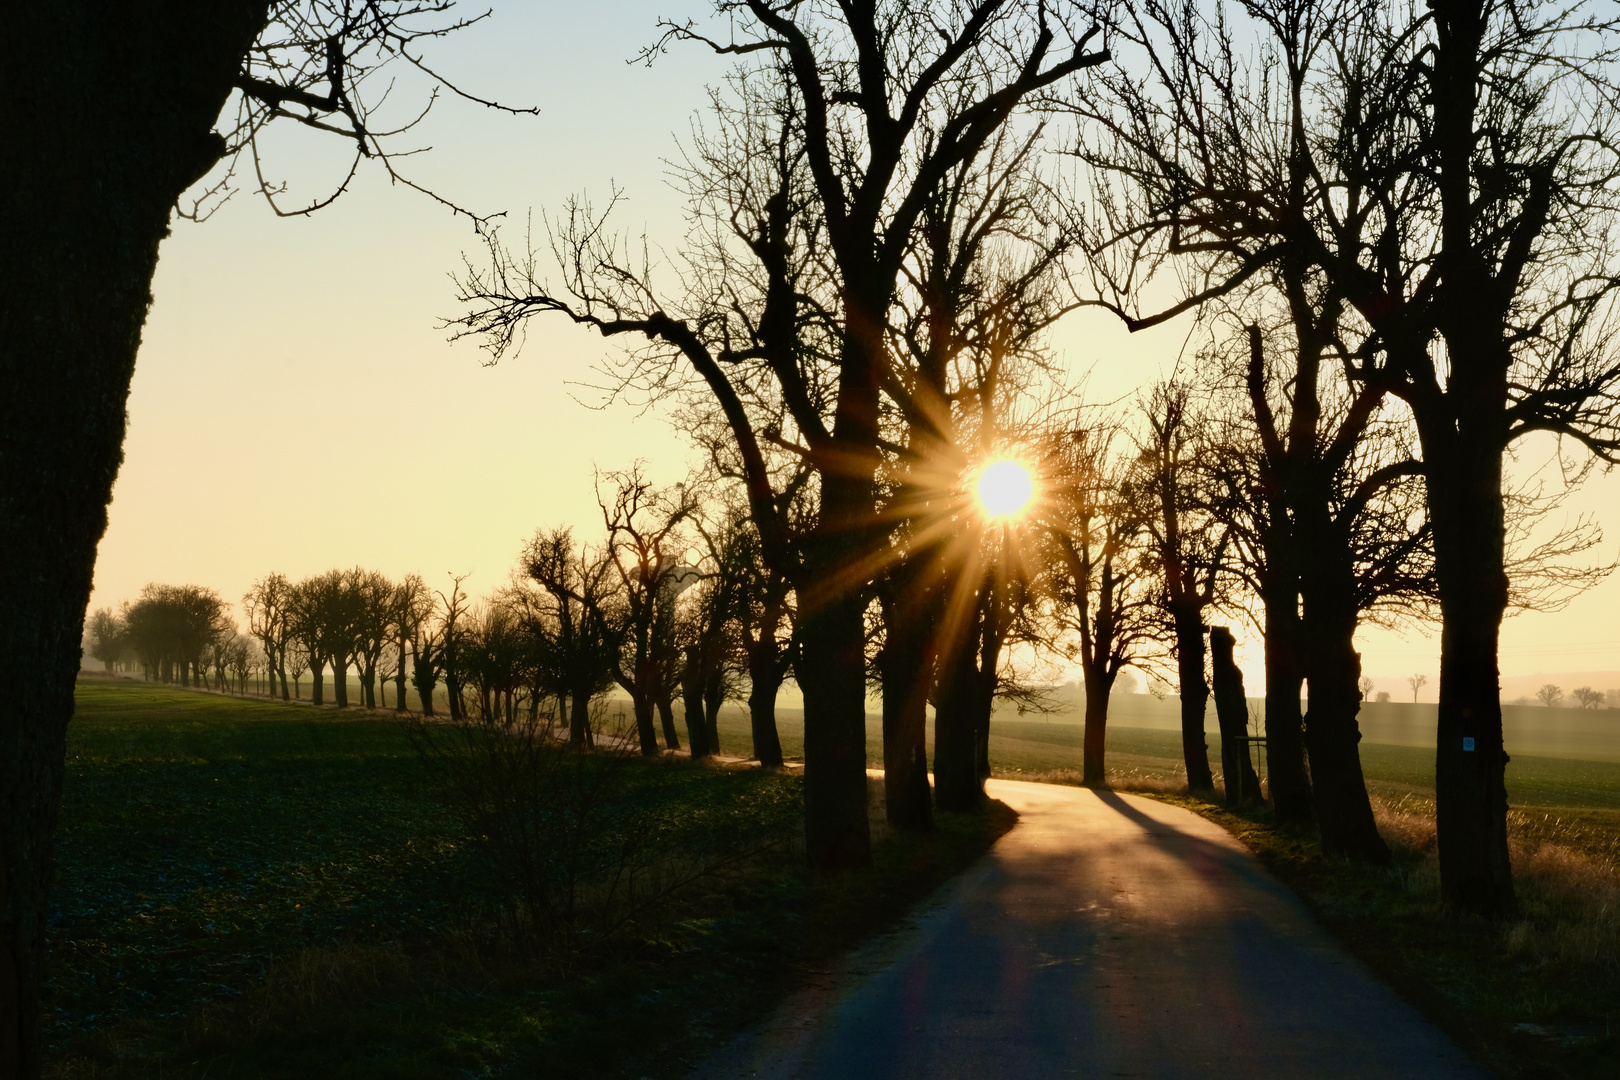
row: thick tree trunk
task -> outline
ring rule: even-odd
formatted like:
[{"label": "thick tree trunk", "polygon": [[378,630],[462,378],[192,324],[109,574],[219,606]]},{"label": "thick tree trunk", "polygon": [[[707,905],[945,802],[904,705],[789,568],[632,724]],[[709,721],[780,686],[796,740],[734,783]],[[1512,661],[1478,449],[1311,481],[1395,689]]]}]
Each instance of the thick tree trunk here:
[{"label": "thick tree trunk", "polygon": [[312,655],[310,659],[310,669],[312,681],[312,704],[318,707],[324,705],[324,662],[319,658]]},{"label": "thick tree trunk", "polygon": [[694,647],[687,649],[682,677],[683,705],[689,736],[690,755],[694,759],[701,759],[711,754],[703,704],[702,674],[699,665],[698,650]]},{"label": "thick tree trunk", "polygon": [[916,575],[903,568],[896,571],[897,581],[885,615],[887,637],[880,657],[885,797],[887,821],[899,828],[925,830],[933,827],[926,747],[927,701],[935,660],[931,611]]},{"label": "thick tree trunk", "polygon": [[[1440,293],[1436,307],[1450,365],[1443,392],[1418,395],[1411,400],[1422,444],[1442,615],[1442,632],[1436,766],[1438,845],[1442,900],[1450,906],[1496,919],[1516,911],[1506,833],[1505,749],[1501,721],[1497,636],[1508,599],[1501,461],[1509,439],[1509,375],[1514,359],[1508,333],[1509,305],[1521,298],[1524,269],[1511,267],[1513,255],[1476,247],[1482,202],[1494,214],[1501,204],[1479,190],[1495,180],[1478,170],[1480,127],[1490,121],[1477,115],[1491,77],[1486,71],[1488,8],[1478,0],[1437,2],[1430,4],[1439,31],[1430,76],[1441,213]],[[1515,225],[1515,244],[1522,230],[1535,237],[1540,228],[1533,194]],[[1547,402],[1552,411],[1574,407],[1579,396],[1561,401],[1555,393]]]},{"label": "thick tree trunk", "polygon": [[[798,643],[797,679],[803,691],[806,770],[804,784],[807,862],[812,874],[827,875],[871,865],[871,847],[867,811],[863,597],[860,590],[839,585],[839,564],[854,561],[825,553],[806,569],[796,632]],[[824,482],[824,518],[827,514],[827,494],[840,486],[835,478]],[[820,538],[822,550],[834,546],[831,540]]]},{"label": "thick tree trunk", "polygon": [[978,668],[972,683],[972,695],[969,718],[974,735],[975,771],[982,792],[984,782],[990,779],[992,773],[989,757],[989,734],[996,693],[999,683],[999,661],[1005,637],[988,629],[982,634],[982,645],[978,660]]},{"label": "thick tree trunk", "polygon": [[1429,466],[1429,504],[1436,545],[1436,567],[1442,607],[1442,630],[1436,768],[1437,818],[1442,900],[1451,907],[1493,917],[1509,916],[1516,908],[1507,843],[1505,769],[1508,759],[1503,738],[1498,659],[1499,629],[1507,598],[1500,456],[1486,451],[1430,453],[1432,439],[1424,441],[1425,458]]},{"label": "thick tree trunk", "polygon": [[1263,797],[1259,780],[1243,739],[1248,731],[1248,709],[1242,674],[1234,659],[1235,638],[1226,627],[1210,627],[1211,669],[1218,724],[1221,736],[1221,753],[1225,801],[1230,805],[1261,801]]},{"label": "thick tree trunk", "polygon": [[568,719],[570,747],[581,749],[594,744],[589,713],[592,694],[589,686],[575,687]]},{"label": "thick tree trunk", "polygon": [[1189,789],[1194,792],[1213,791],[1214,785],[1209,761],[1205,725],[1209,688],[1205,676],[1204,626],[1197,612],[1176,612],[1174,618],[1179,690],[1182,744]]},{"label": "thick tree trunk", "polygon": [[332,678],[333,700],[336,708],[343,709],[348,707],[347,680],[348,673],[347,658],[339,655],[332,658]]},{"label": "thick tree trunk", "polygon": [[1299,654],[1298,593],[1291,577],[1283,584],[1269,584],[1263,597],[1265,622],[1265,722],[1269,787],[1279,821],[1302,824],[1313,819],[1311,780],[1305,759],[1301,694],[1304,679]]},{"label": "thick tree trunk", "polygon": [[757,643],[749,652],[750,693],[749,698],[750,722],[754,756],[764,768],[775,768],[783,767],[783,755],[775,715],[775,703],[784,676],[773,643]]},{"label": "thick tree trunk", "polygon": [[703,687],[703,712],[708,741],[708,746],[710,754],[718,754],[722,752],[718,732],[718,713],[724,701],[724,691],[723,672],[716,670],[709,673]]},{"label": "thick tree trunk", "polygon": [[0,55],[14,99],[0,117],[0,140],[8,159],[0,222],[0,542],[0,652],[25,671],[0,718],[0,1077],[35,1077],[42,1067],[39,986],[55,823],[63,778],[63,755],[96,550],[121,457],[126,403],[158,251],[175,197],[217,161],[223,143],[210,132],[243,54],[263,23],[264,4],[174,3],[159,10],[65,2],[10,9]]},{"label": "thick tree trunk", "polygon": [[982,808],[984,796],[983,785],[977,770],[973,718],[974,688],[977,672],[976,659],[977,627],[940,652],[940,682],[936,705],[934,769],[936,806],[941,811],[972,812]]},{"label": "thick tree trunk", "polygon": [[[681,746],[674,720],[672,695],[662,692],[657,695],[655,700],[666,749],[670,751],[680,750]],[[701,719],[701,708],[698,715]]]},{"label": "thick tree trunk", "polygon": [[1352,644],[1358,618],[1354,570],[1349,560],[1350,538],[1302,514],[1301,541],[1302,640],[1306,643],[1304,669],[1309,689],[1309,703],[1304,727],[1313,785],[1314,807],[1325,853],[1376,863],[1388,862],[1390,852],[1376,828],[1359,759],[1360,659]]},{"label": "thick tree trunk", "polygon": [[1106,786],[1105,760],[1108,707],[1114,677],[1106,671],[1103,663],[1084,665],[1082,673],[1086,696],[1083,735],[1082,781],[1084,785],[1097,787]]},{"label": "thick tree trunk", "polygon": [[660,753],[654,721],[654,703],[649,695],[632,693],[633,713],[636,725],[640,751],[644,756],[655,757]]}]

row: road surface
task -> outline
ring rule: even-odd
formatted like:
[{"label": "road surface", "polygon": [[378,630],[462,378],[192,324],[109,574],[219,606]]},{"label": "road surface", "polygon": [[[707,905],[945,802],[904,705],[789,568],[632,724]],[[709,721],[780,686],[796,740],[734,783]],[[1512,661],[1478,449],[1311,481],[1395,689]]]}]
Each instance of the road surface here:
[{"label": "road surface", "polygon": [[692,1075],[705,1080],[1028,1080],[1071,1077],[1239,1080],[1416,1078],[1484,1080],[1485,1075],[1444,1036],[1336,944],[1293,896],[1223,829],[1186,810],[1140,797],[1061,786],[993,780],[989,790],[1020,813],[1020,821],[984,858],[898,931],[868,946],[787,1003],[774,1017],[710,1058]]}]

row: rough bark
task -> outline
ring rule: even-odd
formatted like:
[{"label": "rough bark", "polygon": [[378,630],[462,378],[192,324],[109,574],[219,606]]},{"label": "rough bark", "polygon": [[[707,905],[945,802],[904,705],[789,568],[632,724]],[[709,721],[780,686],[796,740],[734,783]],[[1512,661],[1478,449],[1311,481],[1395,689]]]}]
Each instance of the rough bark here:
[{"label": "rough bark", "polygon": [[42,1068],[39,996],[46,904],[65,743],[96,549],[121,457],[127,395],[150,295],[150,283],[174,198],[217,161],[223,145],[210,131],[245,50],[264,22],[264,4],[173,3],[159,10],[66,2],[16,7],[0,40],[0,65],[12,83],[13,103],[0,117],[0,137],[10,163],[1,204],[0,386],[0,650],[28,672],[0,720],[0,1076],[33,1077]]},{"label": "rough bark", "polygon": [[1463,441],[1447,432],[1427,432],[1424,448],[1431,479],[1428,499],[1436,546],[1436,568],[1442,608],[1442,628],[1436,768],[1437,818],[1442,900],[1450,906],[1495,917],[1510,915],[1516,907],[1507,842],[1505,769],[1508,759],[1503,739],[1497,641],[1507,598],[1500,455],[1446,444]]}]

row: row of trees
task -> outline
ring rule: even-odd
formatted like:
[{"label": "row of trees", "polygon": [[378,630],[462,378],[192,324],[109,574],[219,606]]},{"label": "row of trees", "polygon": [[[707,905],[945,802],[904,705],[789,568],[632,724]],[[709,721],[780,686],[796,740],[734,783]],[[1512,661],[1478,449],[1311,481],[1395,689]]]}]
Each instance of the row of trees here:
[{"label": "row of trees", "polygon": [[[926,821],[922,710],[936,698],[935,799],[942,808],[973,805],[978,710],[1026,599],[1025,541],[1053,545],[1068,582],[1088,687],[1126,660],[1122,551],[1145,533],[1180,676],[1189,779],[1200,785],[1207,614],[1230,573],[1255,597],[1266,650],[1266,725],[1274,799],[1284,819],[1315,819],[1330,851],[1384,858],[1357,761],[1360,620],[1438,614],[1442,628],[1437,786],[1443,896],[1456,907],[1500,916],[1512,909],[1497,650],[1500,619],[1532,587],[1572,584],[1547,568],[1593,539],[1579,530],[1515,549],[1516,507],[1534,502],[1508,485],[1503,459],[1516,439],[1551,432],[1599,460],[1614,456],[1620,364],[1609,344],[1618,276],[1606,243],[1614,213],[1614,20],[1597,5],[1440,0],[1423,7],[1321,0],[1257,0],[1240,13],[1146,0],[1121,6],[1102,24],[1065,5],[1000,2],[923,10],[903,5],[834,8],[753,0],[726,6],[730,38],[673,22],[648,57],[684,42],[742,58],[676,169],[693,227],[670,268],[581,199],[558,218],[549,238],[560,281],[547,280],[536,252],[492,240],[487,264],[462,276],[463,327],[505,352],[529,317],[554,312],[636,345],[618,370],[623,391],[677,401],[746,490],[764,560],[794,587],[798,675],[805,691],[807,844],[812,867],[825,873],[867,861],[863,719],[872,609],[878,612],[889,812],[902,824]],[[1117,440],[1076,414],[1030,404],[1044,330],[1074,304],[1111,310],[1134,331],[1196,313],[1203,372],[1153,394],[1139,444],[1162,461],[1149,480],[1126,478]],[[1053,499],[1023,530],[974,522],[960,480],[986,458],[1014,452],[1039,462]],[[1160,513],[1138,512],[1142,483],[1158,484]],[[1222,409],[1188,408],[1210,385],[1224,390]],[[814,514],[795,516],[793,497],[807,490]],[[1077,182],[1050,163],[1072,151]],[[1231,673],[1213,666],[1216,699]]]},{"label": "row of trees", "polygon": [[92,614],[87,631],[89,653],[112,671],[117,664],[138,663],[149,679],[194,686],[214,685],[215,689],[245,691],[249,677],[260,669],[260,655],[252,638],[240,634],[224,600],[213,590],[193,585],[177,586],[149,584],[135,602],[124,604],[121,610],[102,609]]},{"label": "row of trees", "polygon": [[[1017,626],[1022,550],[1009,529],[974,520],[960,480],[1015,439],[1043,330],[1076,303],[1110,309],[1135,330],[1197,312],[1211,355],[1226,354],[1255,442],[1227,461],[1229,503],[1208,499],[1214,530],[1156,527],[1187,716],[1200,704],[1215,554],[1246,549],[1230,566],[1262,600],[1269,751],[1278,810],[1315,817],[1333,846],[1377,856],[1355,763],[1356,621],[1379,608],[1368,581],[1397,609],[1428,575],[1442,624],[1437,772],[1442,893],[1451,905],[1495,916],[1512,911],[1497,652],[1499,622],[1515,598],[1504,455],[1525,434],[1550,433],[1600,460],[1616,456],[1613,256],[1616,18],[1602,0],[1251,1],[1241,11],[1139,0],[1093,13],[1053,0],[848,5],[724,0],[717,38],[690,22],[669,23],[647,59],[685,42],[738,59],[674,172],[689,197],[691,228],[670,269],[580,200],[551,235],[562,276],[553,286],[530,252],[492,240],[489,263],[463,275],[464,328],[505,350],[529,316],[553,312],[639,345],[619,370],[624,390],[677,401],[744,489],[762,559],[795,598],[795,670],[805,692],[807,851],[817,873],[868,861],[863,714],[876,609],[890,812],[909,824],[926,821],[924,709],[936,697],[938,805],[974,803],[975,712]],[[10,40],[20,85],[53,90],[5,120],[27,168],[9,220],[19,253],[3,305],[9,356],[51,359],[8,366],[6,478],[4,651],[50,676],[27,686],[6,735],[3,897],[12,922],[0,1056],[38,1071],[37,987],[50,843],[85,602],[122,438],[124,400],[157,251],[176,195],[291,100],[391,168],[357,101],[374,53],[414,61],[406,5],[366,4],[363,15],[241,3],[207,21],[181,9],[140,29],[152,49],[105,49],[129,28],[42,6]],[[1079,544],[1066,565],[1101,597],[1113,575]],[[233,142],[209,130],[233,86],[244,104]],[[1074,422],[1046,460],[1097,452]],[[170,39],[187,41],[187,65],[146,65]],[[1230,671],[1214,667],[1215,696],[1230,700]],[[106,101],[143,102],[109,124]],[[1376,516],[1395,532],[1361,531]]]}]

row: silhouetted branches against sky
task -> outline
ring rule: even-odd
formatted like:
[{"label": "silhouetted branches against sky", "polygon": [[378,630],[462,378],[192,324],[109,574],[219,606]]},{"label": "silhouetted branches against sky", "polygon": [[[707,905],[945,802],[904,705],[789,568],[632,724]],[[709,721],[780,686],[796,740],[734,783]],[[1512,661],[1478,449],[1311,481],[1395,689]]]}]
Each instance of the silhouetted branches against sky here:
[{"label": "silhouetted branches against sky", "polygon": [[[279,216],[301,216],[325,207],[347,191],[364,160],[376,161],[392,181],[416,190],[482,228],[488,220],[402,173],[399,162],[429,148],[398,145],[398,140],[418,126],[444,91],[479,105],[514,114],[538,114],[538,107],[519,107],[480,97],[427,63],[426,45],[487,19],[490,11],[461,16],[454,0],[280,0],[271,5],[270,22],[246,54],[217,132],[224,138],[224,169],[177,208],[181,216],[202,220],[234,193],[239,162],[245,154],[253,169],[253,186]],[[259,142],[265,126],[277,118],[341,137],[354,145],[346,174],[328,191],[301,205],[287,206],[288,184],[269,176]]]}]

